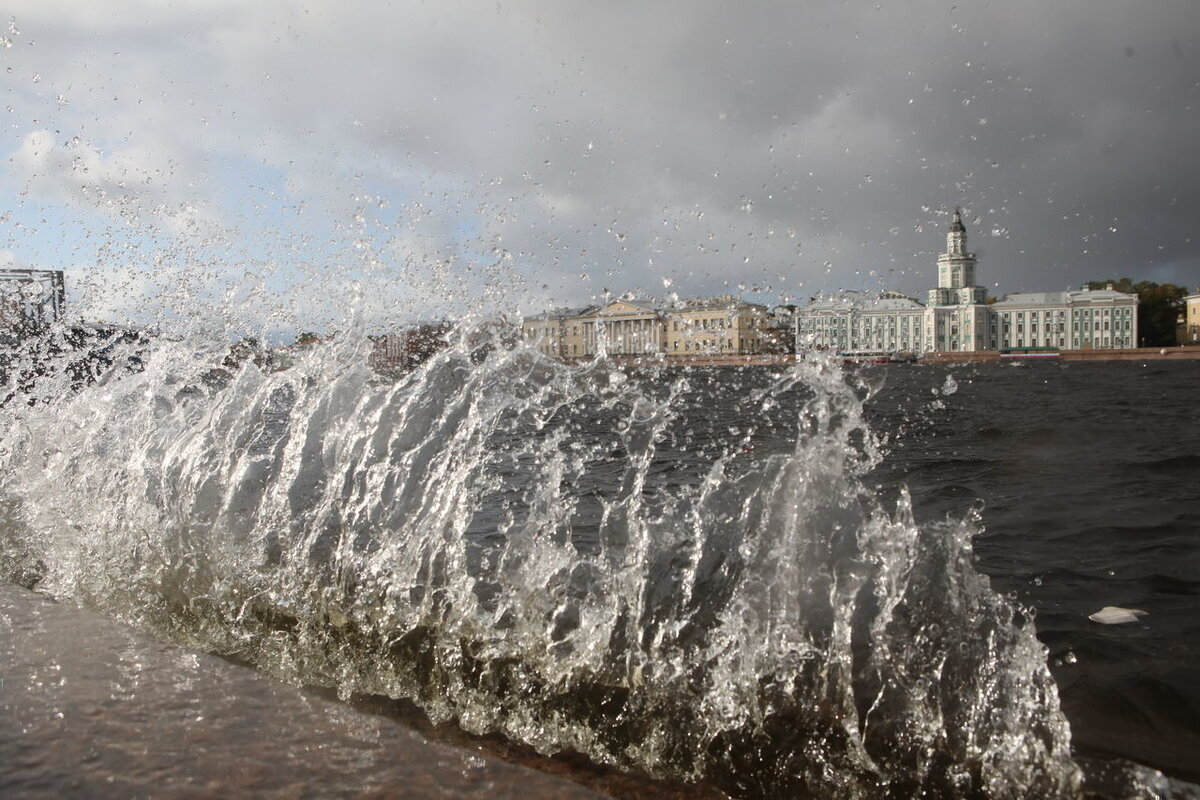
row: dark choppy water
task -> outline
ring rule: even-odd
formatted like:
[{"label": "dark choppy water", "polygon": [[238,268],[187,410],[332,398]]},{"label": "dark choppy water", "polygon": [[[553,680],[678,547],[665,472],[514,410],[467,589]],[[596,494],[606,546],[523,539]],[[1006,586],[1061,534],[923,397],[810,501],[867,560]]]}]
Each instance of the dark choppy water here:
[{"label": "dark choppy water", "polygon": [[[1110,796],[1162,794],[1165,780],[1121,764],[1124,758],[1194,780],[1197,630],[1187,614],[1196,589],[1196,427],[1187,409],[1200,381],[1197,364],[892,367],[851,372],[821,362],[790,369],[628,371],[556,365],[526,350],[465,340],[395,384],[376,380],[345,345],[312,352],[289,370],[267,374],[249,365],[218,386],[204,383],[192,345],[164,343],[142,371],[71,396],[47,381],[40,404],[5,409],[3,565],[9,578],[298,681],[411,699],[436,721],[453,720],[470,732],[499,734],[547,752],[574,749],[602,762],[676,781],[705,780],[745,797],[1073,796],[1090,787]],[[1135,625],[1102,627],[1085,617],[1107,604],[1149,611]]]},{"label": "dark choppy water", "polygon": [[[992,577],[994,586],[1036,609],[1038,636],[1048,647],[1051,666],[1078,750],[1127,757],[1197,781],[1200,776],[1200,409],[1200,361],[1182,362],[995,365],[881,370],[884,386],[870,406],[892,438],[891,454],[875,475],[880,484],[908,484],[918,518],[932,519],[978,506],[983,530],[974,540],[979,569]],[[1103,626],[1086,617],[1106,605],[1140,608],[1150,613],[1135,625]],[[942,374],[952,374],[958,389],[948,397],[935,397],[929,390],[943,386]]]}]

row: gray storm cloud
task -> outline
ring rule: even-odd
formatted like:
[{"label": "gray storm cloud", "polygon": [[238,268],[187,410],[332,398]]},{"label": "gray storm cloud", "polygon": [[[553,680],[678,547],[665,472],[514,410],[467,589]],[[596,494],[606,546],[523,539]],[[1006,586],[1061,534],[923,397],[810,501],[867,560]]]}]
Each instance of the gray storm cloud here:
[{"label": "gray storm cloud", "polygon": [[[32,199],[78,210],[79,188],[61,162],[30,159],[28,137],[80,138],[96,148],[86,155],[106,180],[125,158],[134,172],[169,163],[169,180],[144,190],[155,205],[192,203],[206,217],[255,231],[239,249],[250,254],[268,221],[252,199],[253,188],[276,178],[278,199],[345,226],[364,192],[393,200],[377,221],[392,237],[375,254],[400,269],[425,255],[441,270],[478,270],[469,287],[500,257],[512,266],[527,303],[579,302],[607,289],[698,294],[741,288],[794,299],[827,289],[884,287],[919,292],[930,283],[949,209],[963,204],[983,280],[998,292],[1064,288],[1092,278],[1121,276],[1200,284],[1200,252],[1193,231],[1200,199],[1200,161],[1191,156],[1200,132],[1195,6],[1187,2],[1142,3],[1105,1],[1061,7],[1024,1],[991,6],[922,2],[877,7],[786,3],[401,3],[393,5],[316,3],[191,4],[17,2],[6,60],[8,174],[0,183],[15,214]],[[28,263],[46,259],[10,230],[0,245]],[[412,224],[410,217],[438,216],[438,225]]]}]

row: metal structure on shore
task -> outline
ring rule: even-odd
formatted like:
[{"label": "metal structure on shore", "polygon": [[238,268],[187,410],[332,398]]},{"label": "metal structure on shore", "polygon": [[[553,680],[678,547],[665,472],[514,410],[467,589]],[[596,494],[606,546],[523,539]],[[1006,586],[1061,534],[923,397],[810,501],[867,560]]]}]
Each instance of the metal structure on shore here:
[{"label": "metal structure on shore", "polygon": [[11,337],[23,337],[40,330],[62,318],[65,307],[65,287],[64,272],[57,270],[46,270],[23,268],[0,269],[0,334]]}]

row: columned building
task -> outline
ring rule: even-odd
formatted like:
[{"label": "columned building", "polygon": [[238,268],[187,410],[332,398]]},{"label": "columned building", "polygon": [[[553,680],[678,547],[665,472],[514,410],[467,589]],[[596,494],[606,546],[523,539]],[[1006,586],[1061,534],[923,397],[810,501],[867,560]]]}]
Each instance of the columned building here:
[{"label": "columned building", "polygon": [[665,346],[665,328],[663,316],[652,305],[632,300],[617,300],[576,320],[581,324],[585,354],[590,355],[601,352],[611,355],[649,355],[662,353]]},{"label": "columned building", "polygon": [[567,309],[525,318],[522,325],[523,334],[544,353],[561,358],[586,358],[602,353],[612,356],[647,356],[750,355],[771,352],[790,352],[790,346],[781,345],[783,338],[766,306],[741,301],[730,294],[718,297],[688,301],[676,307],[660,308],[638,300],[619,299],[598,307]]},{"label": "columned building", "polygon": [[651,355],[664,353],[666,345],[666,323],[663,313],[648,304],[634,300],[621,299],[610,302],[603,306],[563,310],[525,318],[521,326],[525,338],[534,342],[543,353],[561,358],[578,358],[589,357],[601,352],[611,355]]},{"label": "columned building", "polygon": [[976,256],[967,249],[967,233],[957,208],[946,237],[946,250],[937,258],[938,286],[928,291],[926,305],[895,292],[878,293],[844,292],[814,300],[809,306],[796,310],[797,350],[829,349],[848,354],[879,354],[944,352],[1007,349],[1119,349],[1136,347],[1138,297],[1109,289],[1011,294],[989,305],[984,287],[976,283]]}]

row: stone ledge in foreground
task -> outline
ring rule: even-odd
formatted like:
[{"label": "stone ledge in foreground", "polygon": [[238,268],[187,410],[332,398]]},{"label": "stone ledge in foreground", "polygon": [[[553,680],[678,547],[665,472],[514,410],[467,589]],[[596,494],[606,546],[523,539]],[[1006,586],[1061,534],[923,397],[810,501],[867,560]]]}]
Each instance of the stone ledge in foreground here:
[{"label": "stone ledge in foreground", "polygon": [[211,655],[156,641],[105,617],[60,604],[10,584],[0,584],[0,796],[31,798],[75,796],[124,798],[280,797],[563,799],[604,797],[577,784],[476,752],[431,741],[396,721],[321,698]]}]

